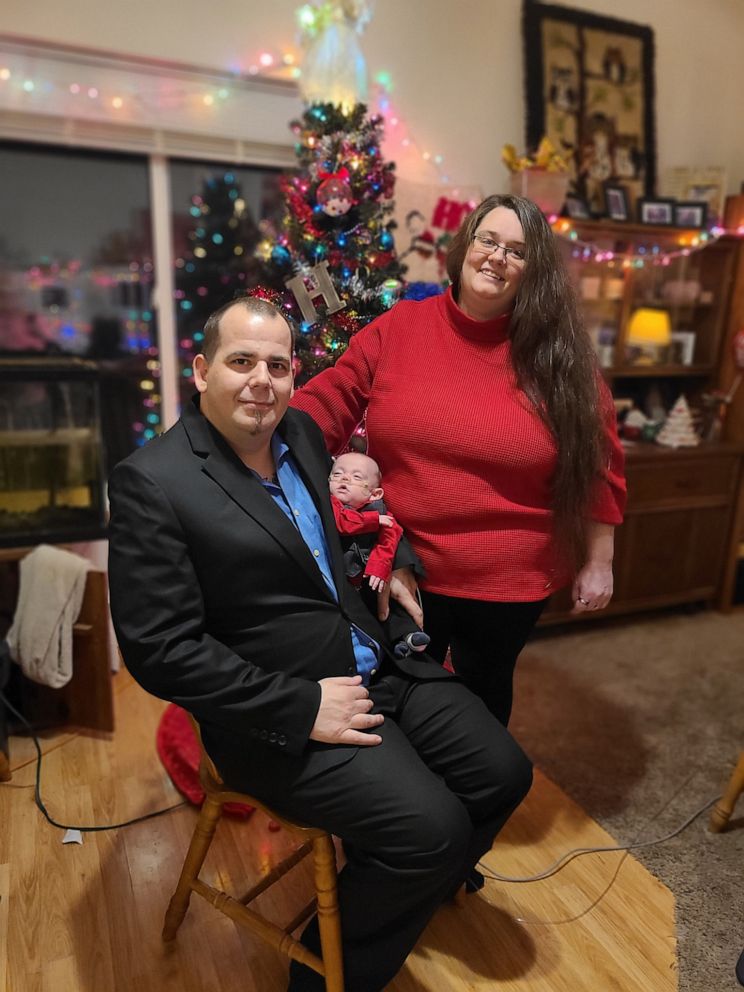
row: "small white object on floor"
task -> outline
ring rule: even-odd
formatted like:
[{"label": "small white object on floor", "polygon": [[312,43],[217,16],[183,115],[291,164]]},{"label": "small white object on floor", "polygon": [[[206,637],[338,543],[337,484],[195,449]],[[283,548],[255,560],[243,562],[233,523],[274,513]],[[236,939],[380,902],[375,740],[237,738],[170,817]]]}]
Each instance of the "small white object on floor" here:
[{"label": "small white object on floor", "polygon": [[81,831],[76,829],[68,829],[65,834],[62,840],[62,844],[76,843],[82,845],[83,843],[83,839]]}]

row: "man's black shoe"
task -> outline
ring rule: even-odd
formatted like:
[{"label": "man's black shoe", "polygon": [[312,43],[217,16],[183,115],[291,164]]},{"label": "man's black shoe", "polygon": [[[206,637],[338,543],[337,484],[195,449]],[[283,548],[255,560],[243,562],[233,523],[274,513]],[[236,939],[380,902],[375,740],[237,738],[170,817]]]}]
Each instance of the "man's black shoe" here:
[{"label": "man's black shoe", "polygon": [[481,890],[485,884],[485,879],[482,873],[473,867],[468,874],[465,881],[465,888],[467,893],[471,894]]}]

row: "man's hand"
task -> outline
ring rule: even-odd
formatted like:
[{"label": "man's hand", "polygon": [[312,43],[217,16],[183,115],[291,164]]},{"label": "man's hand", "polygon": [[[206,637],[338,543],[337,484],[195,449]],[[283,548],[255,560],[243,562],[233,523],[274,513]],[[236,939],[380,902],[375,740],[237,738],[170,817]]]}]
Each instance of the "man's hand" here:
[{"label": "man's hand", "polygon": [[382,621],[386,620],[389,614],[389,600],[391,595],[409,614],[418,627],[423,629],[423,613],[417,598],[417,587],[414,574],[410,567],[393,570],[389,583],[383,590],[378,592],[378,618]]},{"label": "man's hand", "polygon": [[361,732],[383,724],[384,718],[382,714],[370,714],[373,703],[366,688],[361,684],[361,675],[351,677],[331,677],[320,680],[321,700],[315,722],[310,733],[310,739],[326,743],[368,746],[380,744],[383,740],[379,735]]}]

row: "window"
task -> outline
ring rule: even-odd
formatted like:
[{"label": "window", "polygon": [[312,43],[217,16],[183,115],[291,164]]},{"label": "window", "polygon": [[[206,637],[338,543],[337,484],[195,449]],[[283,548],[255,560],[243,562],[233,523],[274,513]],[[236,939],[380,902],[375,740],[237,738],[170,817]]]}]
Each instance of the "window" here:
[{"label": "window", "polygon": [[171,237],[175,294],[176,342],[158,335],[158,314],[152,304],[155,276],[148,158],[140,155],[63,149],[56,146],[0,142],[0,217],[0,358],[67,356],[96,362],[101,389],[101,419],[106,470],[161,430],[160,346],[178,350],[178,390],[182,404],[192,395],[191,360],[198,351],[204,321],[211,312],[243,290],[266,281],[267,270],[255,254],[256,245],[280,222],[283,211],[279,169],[227,165],[211,162],[175,160],[169,161]]},{"label": "window", "polygon": [[175,297],[180,371],[181,375],[180,393],[182,405],[193,394],[192,358],[199,352],[203,326],[209,314],[241,292],[265,281],[265,267],[255,254],[255,248],[264,236],[265,224],[278,225],[283,211],[283,201],[279,187],[279,170],[179,161],[170,165]]},{"label": "window", "polygon": [[0,149],[0,215],[4,219],[0,236],[0,356],[43,358],[69,356],[97,362],[101,387],[101,419],[107,468],[157,431],[160,421],[157,375],[159,370],[157,334],[150,302],[153,278],[148,162],[145,157],[67,150],[39,145],[1,144]]}]

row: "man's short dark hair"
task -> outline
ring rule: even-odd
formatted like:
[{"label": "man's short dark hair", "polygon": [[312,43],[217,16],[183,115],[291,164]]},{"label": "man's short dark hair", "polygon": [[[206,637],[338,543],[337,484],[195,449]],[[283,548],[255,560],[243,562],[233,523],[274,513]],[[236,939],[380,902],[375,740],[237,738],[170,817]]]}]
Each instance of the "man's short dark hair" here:
[{"label": "man's short dark hair", "polygon": [[276,306],[272,303],[259,297],[244,295],[229,301],[212,313],[208,318],[203,328],[204,336],[201,352],[208,362],[212,361],[219,345],[220,327],[220,321],[224,314],[234,306],[242,306],[251,313],[265,317],[279,316],[283,319],[289,328],[291,339],[291,350],[294,355],[297,337],[297,326],[294,320],[280,307]]}]

